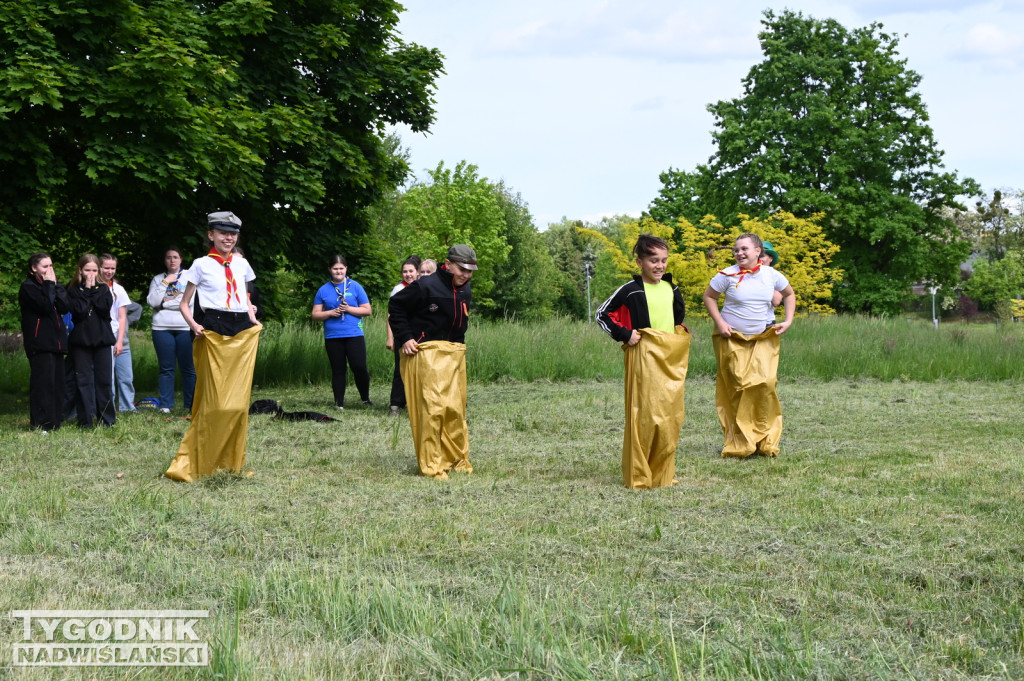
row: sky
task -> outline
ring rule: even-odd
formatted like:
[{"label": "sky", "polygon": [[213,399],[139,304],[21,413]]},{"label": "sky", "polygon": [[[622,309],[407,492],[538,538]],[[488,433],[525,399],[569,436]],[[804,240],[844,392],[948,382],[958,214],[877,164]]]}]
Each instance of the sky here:
[{"label": "sky", "polygon": [[419,181],[441,161],[450,167],[464,160],[477,166],[481,176],[502,181],[525,200],[540,230],[564,217],[594,222],[607,215],[640,215],[660,190],[659,174],[670,167],[687,171],[711,157],[713,121],[705,106],[742,95],[741,80],[762,57],[757,38],[763,11],[791,9],[821,19],[834,18],[850,29],[877,22],[900,37],[899,53],[922,78],[920,88],[939,148],[945,151],[944,168],[977,180],[989,194],[995,188],[1024,189],[1024,0],[790,0],[776,5],[767,0],[481,0],[404,0],[398,28],[403,40],[441,50],[446,72],[436,83],[437,120],[427,135],[398,128]]}]

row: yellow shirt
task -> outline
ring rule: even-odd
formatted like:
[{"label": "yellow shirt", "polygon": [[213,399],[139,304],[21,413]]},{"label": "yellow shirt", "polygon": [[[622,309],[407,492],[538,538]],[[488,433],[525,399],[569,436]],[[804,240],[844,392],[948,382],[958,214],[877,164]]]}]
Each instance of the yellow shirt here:
[{"label": "yellow shirt", "polygon": [[651,324],[651,328],[671,333],[674,331],[673,297],[671,285],[667,282],[663,281],[653,285],[643,282]]}]

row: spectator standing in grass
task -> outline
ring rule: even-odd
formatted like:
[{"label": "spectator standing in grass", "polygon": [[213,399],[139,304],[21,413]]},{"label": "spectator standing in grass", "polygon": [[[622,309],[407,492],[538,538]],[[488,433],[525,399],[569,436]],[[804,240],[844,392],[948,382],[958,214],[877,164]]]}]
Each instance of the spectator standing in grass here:
[{"label": "spectator standing in grass", "polygon": [[175,364],[182,375],[184,409],[191,412],[196,382],[196,376],[192,353],[192,341],[189,327],[182,314],[180,307],[184,296],[186,271],[182,267],[183,261],[180,249],[172,246],[166,249],[164,256],[165,272],[154,277],[150,285],[147,301],[153,310],[152,337],[159,364],[158,389],[159,408],[166,414],[174,408],[175,390]]},{"label": "spectator standing in grass", "polygon": [[390,298],[389,309],[395,344],[401,351],[401,370],[420,474],[446,480],[450,470],[472,473],[469,457],[468,431],[466,420],[466,385],[465,340],[471,296],[470,280],[478,266],[475,252],[468,244],[449,247],[446,263],[436,273],[417,280]]},{"label": "spectator standing in grass", "polygon": [[31,255],[28,261],[28,276],[19,289],[19,301],[23,342],[30,369],[29,397],[30,426],[46,433],[61,426],[65,392],[65,358],[68,352],[68,334],[64,320],[69,309],[66,289],[58,285],[50,256],[43,251]]},{"label": "spectator standing in grass", "polygon": [[628,488],[645,489],[675,485],[675,454],[685,413],[684,393],[691,335],[682,324],[685,316],[685,305],[680,292],[667,271],[668,243],[652,234],[640,234],[633,250],[640,273],[618,289],[597,310],[596,319],[603,330],[623,345],[625,370],[625,423],[622,452],[623,484]]},{"label": "spectator standing in grass", "polygon": [[[792,324],[795,312],[795,295],[786,278],[771,267],[760,263],[764,250],[761,238],[748,232],[737,238],[733,251],[736,264],[716,273],[703,295],[703,302],[716,327],[712,336],[717,362],[716,405],[725,440],[721,456],[746,457],[755,453],[777,457],[782,431],[781,406],[776,392],[780,337]],[[765,312],[776,292],[781,293],[786,318],[780,323],[768,322]],[[718,306],[718,298],[725,295],[721,312]]]},{"label": "spectator standing in grass", "polygon": [[367,294],[361,285],[348,277],[347,262],[342,255],[336,254],[330,259],[328,269],[330,281],[321,286],[315,295],[311,315],[313,320],[324,323],[325,346],[332,372],[332,387],[334,402],[338,409],[343,409],[347,382],[347,365],[351,365],[356,386],[363,404],[372,407],[369,393],[370,381],[363,325],[363,319],[371,314],[372,310]]},{"label": "spectator standing in grass", "polygon": [[[209,214],[207,236],[212,246],[208,255],[194,261],[184,276],[185,290],[178,308],[195,337],[194,351],[197,379],[191,423],[165,476],[188,483],[222,469],[239,473],[245,463],[249,400],[261,326],[246,292],[246,284],[255,279],[255,272],[243,256],[233,252],[243,223],[232,212],[224,211]],[[195,316],[190,306],[194,295],[197,299]]]},{"label": "spectator standing in grass", "polygon": [[74,276],[68,286],[68,305],[72,314],[73,328],[69,336],[69,346],[75,369],[76,387],[76,412],[79,427],[90,428],[97,422],[106,427],[114,426],[116,415],[113,388],[113,347],[116,341],[111,322],[114,299],[111,289],[102,279],[100,272],[100,261],[94,254],[85,254],[80,259]]},{"label": "spectator standing in grass", "polygon": [[[401,409],[406,408],[406,399],[403,381],[400,371],[400,349],[395,343],[393,331],[390,321],[390,314],[386,319],[386,348],[394,353],[394,367],[389,406],[389,415],[398,417]],[[402,280],[392,290],[389,297],[392,297],[407,287],[419,278],[419,268],[423,262],[417,255],[411,255],[402,263]]]},{"label": "spectator standing in grass", "polygon": [[101,279],[111,290],[114,300],[114,306],[111,312],[111,324],[115,339],[113,350],[114,382],[116,399],[119,404],[119,411],[135,411],[134,401],[135,393],[133,382],[134,378],[130,347],[128,309],[132,303],[124,287],[116,281],[117,265],[117,257],[109,253],[105,253],[100,256],[100,271]]}]

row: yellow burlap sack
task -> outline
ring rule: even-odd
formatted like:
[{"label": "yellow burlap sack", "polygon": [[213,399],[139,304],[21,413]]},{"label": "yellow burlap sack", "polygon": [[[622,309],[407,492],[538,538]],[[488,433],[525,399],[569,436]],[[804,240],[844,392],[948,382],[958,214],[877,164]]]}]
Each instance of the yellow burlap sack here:
[{"label": "yellow burlap sack", "polygon": [[725,438],[722,456],[746,457],[756,452],[770,456],[778,455],[782,429],[781,406],[776,392],[780,342],[780,336],[770,327],[760,334],[748,337],[735,332],[728,338],[713,334],[713,342],[718,366],[716,392],[716,407]]},{"label": "yellow burlap sack", "polygon": [[647,489],[675,484],[675,454],[678,443],[680,429],[685,417],[684,392],[691,336],[682,326],[676,326],[674,334],[650,329],[640,329],[641,341],[635,346],[624,345],[625,387],[625,405],[626,419],[622,453],[623,483],[627,488]]},{"label": "yellow burlap sack", "polygon": [[466,383],[465,345],[441,341],[430,341],[419,345],[419,352],[413,356],[401,355],[400,369],[405,388],[408,413],[420,472],[424,476],[447,479],[447,471],[453,469],[467,473],[473,470],[469,460],[468,430],[465,418],[466,408]]},{"label": "yellow burlap sack", "polygon": [[240,472],[245,460],[248,418],[252,381],[261,327],[252,327],[230,338],[208,330],[193,342],[193,355],[197,378],[194,398],[191,424],[182,441],[176,456],[165,474],[168,478],[188,482],[221,470]]}]

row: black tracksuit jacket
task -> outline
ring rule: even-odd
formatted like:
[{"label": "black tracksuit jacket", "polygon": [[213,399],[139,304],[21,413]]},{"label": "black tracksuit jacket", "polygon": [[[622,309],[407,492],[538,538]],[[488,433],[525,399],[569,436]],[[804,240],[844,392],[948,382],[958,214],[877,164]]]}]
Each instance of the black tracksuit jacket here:
[{"label": "black tracksuit jacket", "polygon": [[[621,286],[597,310],[596,319],[603,330],[615,340],[624,343],[629,341],[633,330],[649,328],[651,324],[643,280],[640,275],[634,275],[633,280]],[[674,326],[682,324],[685,317],[685,304],[678,287],[672,283],[672,279],[670,273],[664,273],[662,280],[671,285],[673,296],[673,308]]]},{"label": "black tracksuit jacket", "polygon": [[389,320],[395,340],[395,347],[399,348],[411,339],[419,343],[438,340],[464,344],[468,320],[468,311],[471,300],[471,287],[469,282],[456,290],[451,272],[441,268],[433,274],[413,282],[389,299]]},{"label": "black tracksuit jacket", "polygon": [[42,352],[68,354],[68,333],[62,316],[69,311],[66,289],[51,281],[40,280],[30,275],[22,284],[19,291],[19,302],[21,314],[21,326],[25,351],[29,357]]}]

